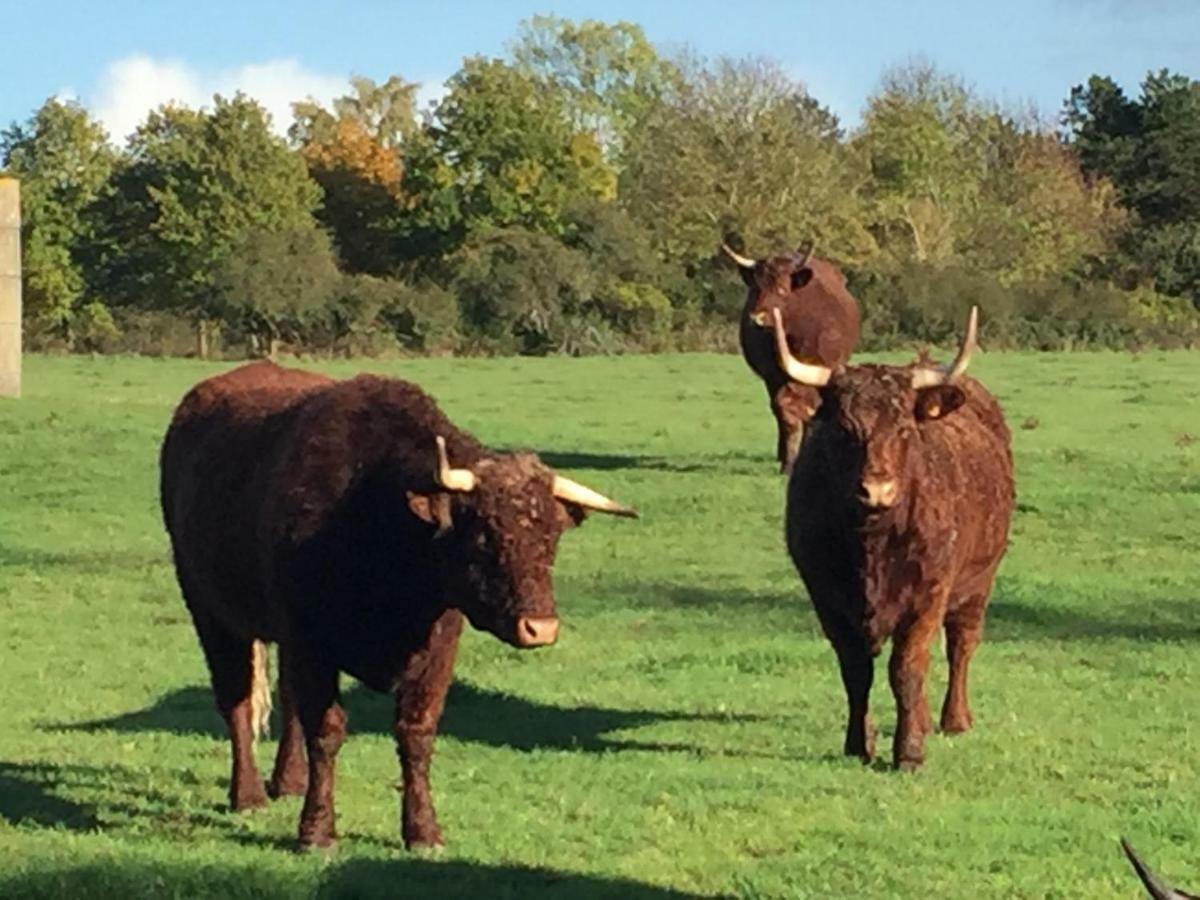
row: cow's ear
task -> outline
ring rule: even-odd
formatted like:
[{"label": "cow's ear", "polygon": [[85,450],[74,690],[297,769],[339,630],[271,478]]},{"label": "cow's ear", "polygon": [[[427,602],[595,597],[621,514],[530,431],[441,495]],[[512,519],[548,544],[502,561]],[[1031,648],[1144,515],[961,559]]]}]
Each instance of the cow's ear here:
[{"label": "cow's ear", "polygon": [[966,396],[962,389],[954,385],[938,385],[918,391],[916,402],[915,415],[919,422],[940,419],[952,413],[966,403]]},{"label": "cow's ear", "polygon": [[791,279],[792,290],[797,290],[806,286],[812,279],[814,274],[812,268],[808,266],[804,266],[792,272]]},{"label": "cow's ear", "polygon": [[574,503],[566,502],[556,499],[555,504],[560,521],[564,529],[570,529],[582,524],[587,517],[588,513],[584,508]]},{"label": "cow's ear", "polygon": [[435,537],[440,537],[452,530],[453,525],[451,514],[449,495],[443,492],[439,492],[431,494],[421,494],[409,491],[407,495],[408,505],[411,512],[421,520],[437,529]]}]

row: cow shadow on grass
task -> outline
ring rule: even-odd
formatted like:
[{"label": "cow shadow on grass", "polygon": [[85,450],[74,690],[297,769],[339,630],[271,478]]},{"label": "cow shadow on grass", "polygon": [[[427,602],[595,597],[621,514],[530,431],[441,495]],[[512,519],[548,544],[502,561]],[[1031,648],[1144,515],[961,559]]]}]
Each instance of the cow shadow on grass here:
[{"label": "cow shadow on grass", "polygon": [[389,860],[351,859],[344,862],[331,861],[319,869],[301,868],[284,874],[272,867],[233,862],[219,866],[177,860],[152,862],[134,858],[101,860],[85,864],[37,868],[0,874],[0,895],[8,898],[87,897],[137,900],[167,896],[211,897],[250,896],[314,896],[323,900],[334,900],[407,896],[453,898],[579,898],[583,900],[670,900],[700,896],[629,880],[511,864],[497,865],[451,860],[441,862],[415,858]]},{"label": "cow shadow on grass", "polygon": [[1051,639],[1059,641],[1085,641],[1120,639],[1150,642],[1200,641],[1200,598],[1193,600],[1172,599],[1133,603],[1106,610],[1102,607],[1089,608],[1087,612],[1050,605],[1039,605],[1008,597],[1001,586],[988,606],[984,641],[1006,641]]},{"label": "cow shadow on grass", "polygon": [[567,470],[576,469],[602,471],[635,470],[680,473],[719,472],[729,475],[760,474],[777,473],[777,467],[767,453],[758,454],[735,451],[715,456],[709,455],[679,458],[649,455],[599,454],[580,451],[541,450],[537,453],[541,461],[553,468]]},{"label": "cow shadow on grass", "polygon": [[26,764],[0,762],[0,820],[13,824],[34,824],[45,827],[56,827],[86,831],[95,827],[96,819],[92,811],[82,805],[58,796],[59,780],[55,768]]},{"label": "cow shadow on grass", "polygon": [[[605,735],[661,722],[704,722],[719,723],[758,719],[745,714],[617,709],[590,705],[558,707],[459,681],[452,685],[438,733],[466,742],[523,751],[550,750],[597,752],[628,750],[699,752],[699,747],[639,741]],[[43,726],[50,730],[137,732],[158,732],[226,738],[227,732],[214,707],[212,693],[207,687],[193,686],[172,691],[144,709],[92,721]],[[393,701],[390,695],[377,693],[351,682],[343,694],[351,733],[392,734]]]}]

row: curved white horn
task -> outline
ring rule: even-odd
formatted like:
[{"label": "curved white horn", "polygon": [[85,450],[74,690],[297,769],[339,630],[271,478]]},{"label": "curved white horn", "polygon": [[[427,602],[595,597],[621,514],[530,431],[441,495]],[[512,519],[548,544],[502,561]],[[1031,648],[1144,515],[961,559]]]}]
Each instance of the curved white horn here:
[{"label": "curved white horn", "polygon": [[476,487],[477,481],[476,475],[469,469],[451,467],[448,458],[444,436],[438,435],[436,439],[438,458],[438,470],[435,475],[437,483],[446,490],[465,493],[473,491]]},{"label": "curved white horn", "polygon": [[555,474],[553,482],[553,493],[556,498],[573,503],[584,508],[626,517],[637,518],[639,514],[633,509],[622,505],[587,487],[561,475]]},{"label": "curved white horn", "polygon": [[801,362],[793,356],[788,346],[781,313],[777,306],[772,311],[779,364],[791,380],[813,387],[821,387],[826,385],[834,373],[829,367]]},{"label": "curved white horn", "polygon": [[1181,900],[1193,896],[1174,889],[1165,883],[1144,863],[1125,839],[1121,838],[1120,843],[1123,850],[1151,897],[1155,900]]},{"label": "curved white horn", "polygon": [[924,368],[914,369],[912,375],[912,385],[915,390],[953,382],[963,374],[967,368],[971,357],[977,347],[978,307],[972,306],[959,350],[954,360],[949,364],[934,368]]},{"label": "curved white horn", "polygon": [[726,244],[721,244],[722,249],[730,258],[734,260],[737,265],[743,268],[755,268],[756,261],[747,257],[740,255]]}]

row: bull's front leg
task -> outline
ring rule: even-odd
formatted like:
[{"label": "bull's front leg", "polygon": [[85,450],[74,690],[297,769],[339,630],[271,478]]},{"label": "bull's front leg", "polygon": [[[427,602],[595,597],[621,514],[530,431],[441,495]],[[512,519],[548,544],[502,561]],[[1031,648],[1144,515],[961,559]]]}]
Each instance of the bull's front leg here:
[{"label": "bull's front leg", "polygon": [[397,692],[394,731],[402,772],[402,838],[409,849],[441,846],[444,842],[436,815],[429,782],[429,772],[438,725],[453,676],[453,669],[462,623],[462,614],[450,608],[433,623],[427,642],[407,660]]},{"label": "bull's front leg", "polygon": [[893,750],[893,761],[896,768],[911,772],[923,765],[926,736],[932,731],[932,719],[926,694],[925,681],[930,661],[930,648],[940,626],[945,599],[917,617],[902,623],[893,636],[893,649],[889,665],[889,678],[897,706],[897,722]]},{"label": "bull's front leg", "polygon": [[783,474],[790,474],[800,450],[805,430],[806,423],[812,416],[815,406],[812,389],[787,383],[771,396],[771,409],[777,421],[778,434],[777,441],[777,456]]},{"label": "bull's front leg", "polygon": [[336,757],[346,738],[347,716],[340,702],[337,670],[318,655],[305,651],[293,643],[290,648],[289,674],[299,720],[304,736],[308,759],[307,787],[299,825],[299,848],[303,851],[334,848],[337,839],[334,799]]}]

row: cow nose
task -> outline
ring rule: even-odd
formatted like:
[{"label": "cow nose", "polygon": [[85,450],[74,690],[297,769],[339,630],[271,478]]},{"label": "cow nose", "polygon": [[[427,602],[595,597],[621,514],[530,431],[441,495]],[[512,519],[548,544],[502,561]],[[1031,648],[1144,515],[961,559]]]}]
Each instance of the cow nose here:
[{"label": "cow nose", "polygon": [[867,478],[863,480],[861,488],[860,497],[864,505],[870,508],[888,508],[895,503],[898,493],[898,482],[894,479]]},{"label": "cow nose", "polygon": [[516,644],[521,647],[531,647],[552,645],[556,640],[559,628],[559,620],[555,617],[518,617],[516,624]]}]

